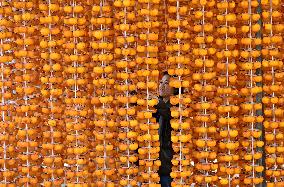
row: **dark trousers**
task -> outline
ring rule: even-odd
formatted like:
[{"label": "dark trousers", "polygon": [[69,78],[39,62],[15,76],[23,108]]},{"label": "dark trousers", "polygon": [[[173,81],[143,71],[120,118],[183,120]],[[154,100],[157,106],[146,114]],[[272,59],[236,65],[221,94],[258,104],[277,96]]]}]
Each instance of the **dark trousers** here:
[{"label": "dark trousers", "polygon": [[171,183],[172,179],[171,179],[170,175],[161,175],[160,177],[160,181],[161,187],[171,187]]}]

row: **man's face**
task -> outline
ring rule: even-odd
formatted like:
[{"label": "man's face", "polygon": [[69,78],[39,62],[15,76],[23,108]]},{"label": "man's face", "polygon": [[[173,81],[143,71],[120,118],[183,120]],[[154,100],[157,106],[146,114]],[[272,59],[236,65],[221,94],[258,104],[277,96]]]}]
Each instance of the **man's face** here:
[{"label": "man's face", "polygon": [[173,87],[172,89],[169,85],[170,77],[169,75],[164,75],[161,80],[160,82],[159,89],[159,95],[162,97],[167,97],[171,96],[173,92]]}]

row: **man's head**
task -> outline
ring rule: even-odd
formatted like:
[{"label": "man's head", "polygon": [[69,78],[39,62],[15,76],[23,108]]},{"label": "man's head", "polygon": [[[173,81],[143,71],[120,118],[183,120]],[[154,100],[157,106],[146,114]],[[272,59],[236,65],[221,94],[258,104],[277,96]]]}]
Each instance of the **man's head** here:
[{"label": "man's head", "polygon": [[172,87],[170,87],[169,83],[170,79],[170,75],[166,72],[164,72],[161,81],[160,79],[159,90],[159,95],[162,97],[170,97],[172,94],[173,96],[174,90]]},{"label": "man's head", "polygon": [[[178,95],[179,93],[179,88],[174,88],[169,85],[170,80],[171,76],[167,73],[169,72],[164,72],[162,78],[160,82],[159,89],[159,95],[162,97],[170,97],[172,95]],[[181,94],[183,94],[184,90],[185,89],[181,88]]]}]

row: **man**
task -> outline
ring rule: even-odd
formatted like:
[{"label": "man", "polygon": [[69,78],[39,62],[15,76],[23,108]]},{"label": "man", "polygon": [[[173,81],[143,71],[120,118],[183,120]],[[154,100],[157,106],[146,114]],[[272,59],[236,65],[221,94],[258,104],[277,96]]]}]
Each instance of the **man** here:
[{"label": "man", "polygon": [[169,187],[171,186],[171,182],[172,180],[170,176],[172,166],[171,159],[173,158],[173,154],[174,152],[172,147],[171,136],[171,126],[170,122],[171,118],[170,106],[171,108],[170,100],[170,96],[178,94],[179,89],[175,89],[169,86],[170,76],[167,72],[165,72],[160,82],[159,87],[159,101],[157,105],[154,107],[158,110],[157,111],[154,115],[159,123],[160,125],[159,129],[160,147],[160,151],[159,158],[161,162],[161,165],[158,172],[160,177],[160,183],[162,187]]}]

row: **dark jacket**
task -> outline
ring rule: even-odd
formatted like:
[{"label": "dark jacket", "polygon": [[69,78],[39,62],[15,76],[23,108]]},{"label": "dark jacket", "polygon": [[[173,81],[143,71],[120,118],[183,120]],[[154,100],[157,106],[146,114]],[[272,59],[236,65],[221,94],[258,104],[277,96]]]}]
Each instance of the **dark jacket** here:
[{"label": "dark jacket", "polygon": [[169,100],[166,104],[160,96],[158,104],[154,107],[158,110],[157,111],[154,115],[159,123],[160,127],[159,126],[159,131],[160,149],[159,158],[161,162],[161,165],[158,172],[160,176],[163,175],[170,175],[172,165],[171,161],[173,157],[173,151],[171,139],[171,130],[172,130],[170,122],[171,118],[171,113],[170,109],[171,105]]}]

